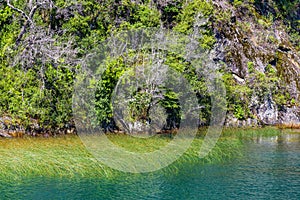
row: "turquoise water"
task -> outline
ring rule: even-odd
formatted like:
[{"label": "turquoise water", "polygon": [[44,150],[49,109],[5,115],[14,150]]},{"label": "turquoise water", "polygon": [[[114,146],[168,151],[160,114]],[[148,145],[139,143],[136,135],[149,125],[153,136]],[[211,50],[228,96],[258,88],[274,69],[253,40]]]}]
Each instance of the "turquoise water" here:
[{"label": "turquoise water", "polygon": [[80,178],[60,179],[47,179],[40,177],[29,179],[22,179],[18,181],[0,180],[0,199],[300,199],[300,144],[299,135],[285,135],[281,137],[259,138],[251,142],[246,142],[242,150],[244,156],[223,163],[202,165],[187,165],[176,172],[172,172],[167,170],[144,174],[123,174],[113,179]]}]

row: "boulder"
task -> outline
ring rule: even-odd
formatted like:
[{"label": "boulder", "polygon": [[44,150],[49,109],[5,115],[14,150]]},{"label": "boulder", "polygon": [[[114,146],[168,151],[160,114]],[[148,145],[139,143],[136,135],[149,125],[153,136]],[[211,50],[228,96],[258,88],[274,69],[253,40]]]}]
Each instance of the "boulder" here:
[{"label": "boulder", "polygon": [[11,138],[12,136],[7,133],[3,130],[0,130],[0,137]]}]

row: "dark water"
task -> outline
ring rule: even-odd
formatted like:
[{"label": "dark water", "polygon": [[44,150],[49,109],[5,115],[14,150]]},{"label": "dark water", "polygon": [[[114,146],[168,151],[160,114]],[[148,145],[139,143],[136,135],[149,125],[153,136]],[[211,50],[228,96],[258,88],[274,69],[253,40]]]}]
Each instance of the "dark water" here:
[{"label": "dark water", "polygon": [[267,138],[259,138],[253,142],[247,142],[243,148],[244,156],[240,158],[220,164],[199,165],[187,166],[181,169],[176,173],[165,172],[159,171],[154,173],[142,174],[124,174],[112,179],[75,179],[50,179],[38,178],[16,182],[10,181],[0,182],[0,199],[300,199],[300,144],[299,135],[284,135],[286,136]]}]

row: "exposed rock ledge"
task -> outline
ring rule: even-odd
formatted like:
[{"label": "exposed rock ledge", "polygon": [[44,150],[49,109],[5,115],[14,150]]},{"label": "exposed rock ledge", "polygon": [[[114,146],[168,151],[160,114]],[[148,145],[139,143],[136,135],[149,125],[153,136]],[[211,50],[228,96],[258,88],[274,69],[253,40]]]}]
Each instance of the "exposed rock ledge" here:
[{"label": "exposed rock ledge", "polygon": [[231,114],[228,115],[225,122],[225,126],[228,127],[254,127],[266,125],[277,126],[289,128],[300,128],[300,108],[299,108],[295,106],[290,108],[286,107],[280,109],[280,110],[274,105],[270,106],[262,105],[261,104],[260,109],[256,110],[258,111],[256,118],[250,119],[252,118],[244,119],[238,119]]},{"label": "exposed rock ledge", "polygon": [[37,136],[48,137],[52,135],[54,135],[75,134],[76,132],[75,126],[72,124],[67,124],[63,127],[62,128],[50,129],[45,128],[40,125],[39,125],[37,121],[32,119],[30,125],[28,125],[26,129],[24,127],[13,122],[12,118],[5,116],[4,117],[0,117],[0,137],[10,138],[15,137],[22,137],[26,135],[31,136]]},{"label": "exposed rock ledge", "polygon": [[6,133],[2,130],[0,130],[0,136],[3,137],[7,138],[11,138],[12,136]]}]

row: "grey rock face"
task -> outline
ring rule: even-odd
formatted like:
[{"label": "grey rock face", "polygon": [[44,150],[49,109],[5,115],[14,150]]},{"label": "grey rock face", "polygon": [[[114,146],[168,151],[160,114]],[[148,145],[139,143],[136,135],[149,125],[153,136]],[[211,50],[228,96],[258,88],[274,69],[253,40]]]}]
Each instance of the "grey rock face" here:
[{"label": "grey rock face", "polygon": [[225,127],[256,127],[260,125],[261,124],[259,124],[257,119],[254,119],[248,118],[244,120],[240,120],[235,117],[231,114],[228,114],[226,119],[225,122]]},{"label": "grey rock face", "polygon": [[268,125],[273,125],[277,124],[278,118],[278,111],[277,106],[270,96],[268,96],[263,103],[259,106],[257,115],[259,119],[263,124]]},{"label": "grey rock face", "polygon": [[285,108],[284,110],[279,112],[279,116],[278,121],[279,124],[294,124],[299,125],[300,123],[300,108],[295,106],[290,108]]},{"label": "grey rock face", "polygon": [[[231,13],[233,19],[229,22],[225,20],[217,22],[213,24],[214,30],[217,40],[213,52],[217,52],[214,59],[226,63],[226,67],[225,72],[231,74],[237,85],[247,86],[249,84],[255,85],[257,83],[262,86],[253,89],[255,94],[248,94],[248,101],[244,101],[245,95],[240,97],[243,102],[248,102],[248,107],[251,113],[242,120],[235,118],[232,112],[228,114],[225,125],[228,126],[243,126],[264,125],[289,124],[300,124],[300,110],[299,106],[300,98],[300,54],[290,41],[290,37],[286,30],[285,25],[280,21],[275,22],[267,28],[262,24],[256,22],[261,19],[253,14],[249,7],[238,8],[233,6],[227,1],[222,0],[220,1],[214,1],[214,4],[223,11]],[[267,68],[271,68],[275,73],[277,84],[271,89],[262,81],[253,78],[254,71],[261,74],[265,77],[269,79]],[[275,95],[276,93],[286,100],[279,102]],[[290,104],[292,98],[297,104]],[[251,71],[249,67],[250,62],[253,67]],[[247,24],[247,26],[241,26],[241,24]],[[269,81],[269,85],[275,82]],[[264,89],[258,88],[260,87],[265,87]]]}]

